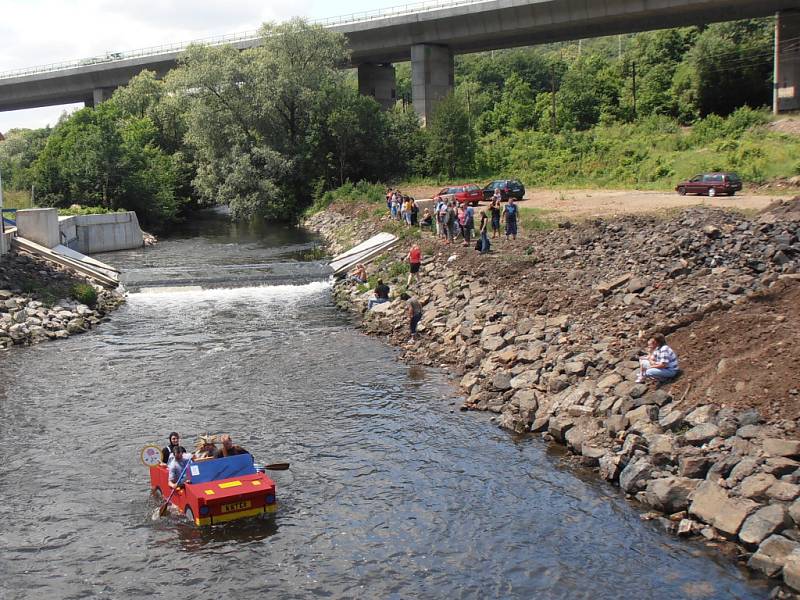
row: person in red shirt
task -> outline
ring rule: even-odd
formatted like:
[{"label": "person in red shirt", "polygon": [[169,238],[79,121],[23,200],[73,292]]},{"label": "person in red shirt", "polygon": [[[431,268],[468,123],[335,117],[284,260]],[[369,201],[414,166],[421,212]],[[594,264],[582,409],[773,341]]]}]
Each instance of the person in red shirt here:
[{"label": "person in red shirt", "polygon": [[418,275],[421,264],[421,248],[415,243],[411,248],[407,256],[410,267],[407,283],[407,287],[411,285],[412,279],[418,280]]}]

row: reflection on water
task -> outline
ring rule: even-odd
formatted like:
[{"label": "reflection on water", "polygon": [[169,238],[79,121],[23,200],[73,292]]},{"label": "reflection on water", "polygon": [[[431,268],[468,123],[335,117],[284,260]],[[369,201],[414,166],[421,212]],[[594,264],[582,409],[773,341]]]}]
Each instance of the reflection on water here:
[{"label": "reflection on water", "polygon": [[[454,390],[441,372],[400,364],[394,350],[355,331],[333,304],[326,278],[308,282],[302,274],[297,282],[282,285],[133,294],[109,322],[89,334],[9,353],[0,368],[0,479],[5,503],[0,515],[0,570],[3,599],[192,597],[196,598],[445,598],[763,598],[768,587],[738,571],[734,564],[697,544],[679,542],[644,522],[617,490],[563,464],[562,457],[535,438],[512,438],[489,423],[486,416],[453,411]],[[181,431],[188,445],[200,433],[229,432],[261,462],[291,462],[291,471],[269,473],[277,483],[279,510],[273,519],[198,529],[175,516],[150,520],[156,502],[148,492],[149,477],[138,461],[138,450],[147,443],[163,444],[171,430]],[[281,242],[244,233],[215,233],[168,240],[151,249],[115,259],[147,289],[170,269],[238,264],[293,264],[280,250],[314,242],[308,235],[279,232]]]}]

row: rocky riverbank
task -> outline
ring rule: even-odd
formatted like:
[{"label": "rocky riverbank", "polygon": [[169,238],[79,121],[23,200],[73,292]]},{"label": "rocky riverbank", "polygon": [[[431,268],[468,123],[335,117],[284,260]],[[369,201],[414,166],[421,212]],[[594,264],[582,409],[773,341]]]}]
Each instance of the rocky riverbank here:
[{"label": "rocky riverbank", "polygon": [[[55,265],[29,255],[11,253],[0,258],[0,351],[13,347],[33,344],[50,339],[61,339],[87,331],[100,323],[106,314],[124,301],[124,296],[120,292],[107,290]],[[94,299],[90,306],[75,299],[76,295],[84,300]]]},{"label": "rocky riverbank", "polygon": [[[403,347],[405,361],[442,367],[458,377],[466,399],[462,409],[492,411],[499,425],[513,432],[538,434],[566,446],[580,462],[597,470],[599,476],[618,485],[625,494],[652,509],[650,514],[676,535],[702,536],[715,545],[727,541],[750,567],[800,590],[800,381],[796,340],[800,330],[800,201],[785,201],[752,218],[715,209],[694,208],[668,219],[635,216],[573,224],[564,222],[548,231],[532,232],[515,241],[497,240],[490,256],[480,256],[471,248],[444,245],[428,235],[420,240],[425,255],[421,280],[409,290],[424,305],[420,340],[409,344],[403,302],[396,300],[364,313],[368,287],[339,282],[334,291],[341,305],[363,316],[363,328]],[[316,215],[308,223],[341,248],[396,225],[370,215],[370,209],[349,206]],[[673,383],[659,387],[634,381],[647,336],[662,331],[681,357],[683,372]],[[404,257],[417,232],[410,232],[404,244],[374,263],[369,272],[393,283],[395,298],[405,287]]]}]

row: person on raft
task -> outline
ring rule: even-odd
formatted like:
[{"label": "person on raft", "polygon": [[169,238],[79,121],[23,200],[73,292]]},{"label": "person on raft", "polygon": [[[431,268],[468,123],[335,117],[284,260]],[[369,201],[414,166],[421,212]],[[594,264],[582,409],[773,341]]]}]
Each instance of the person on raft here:
[{"label": "person on raft", "polygon": [[193,456],[194,461],[210,459],[214,458],[217,451],[216,442],[217,441],[216,436],[210,435],[201,435],[195,443],[196,450]]},{"label": "person on raft", "polygon": [[220,441],[223,446],[215,451],[214,458],[222,458],[230,456],[245,454],[249,454],[249,452],[240,446],[233,443],[229,434],[224,434],[220,437]]},{"label": "person on raft", "polygon": [[191,460],[191,456],[185,453],[182,447],[176,446],[168,467],[169,472],[168,481],[169,488],[177,488],[183,485],[189,476],[188,471],[184,470],[187,464]]},{"label": "person on raft", "polygon": [[169,444],[162,449],[161,454],[161,462],[164,464],[168,464],[175,448],[178,447],[184,453],[186,453],[186,449],[182,446],[180,446],[180,435],[174,431],[169,434]]}]

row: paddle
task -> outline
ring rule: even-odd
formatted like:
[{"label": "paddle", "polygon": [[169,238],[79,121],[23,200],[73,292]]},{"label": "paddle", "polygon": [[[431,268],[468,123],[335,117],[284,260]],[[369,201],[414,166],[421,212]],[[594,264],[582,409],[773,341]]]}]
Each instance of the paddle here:
[{"label": "paddle", "polygon": [[274,471],[288,470],[290,467],[290,463],[273,463],[275,464],[264,465],[261,467],[267,470],[276,470]]},{"label": "paddle", "polygon": [[[171,499],[178,487],[176,484],[176,487],[172,489],[171,493],[165,502],[152,514],[151,519],[155,521],[165,514]],[[184,466],[179,477],[178,476],[177,482],[181,481],[184,475],[186,470],[191,462],[189,459]]]}]

